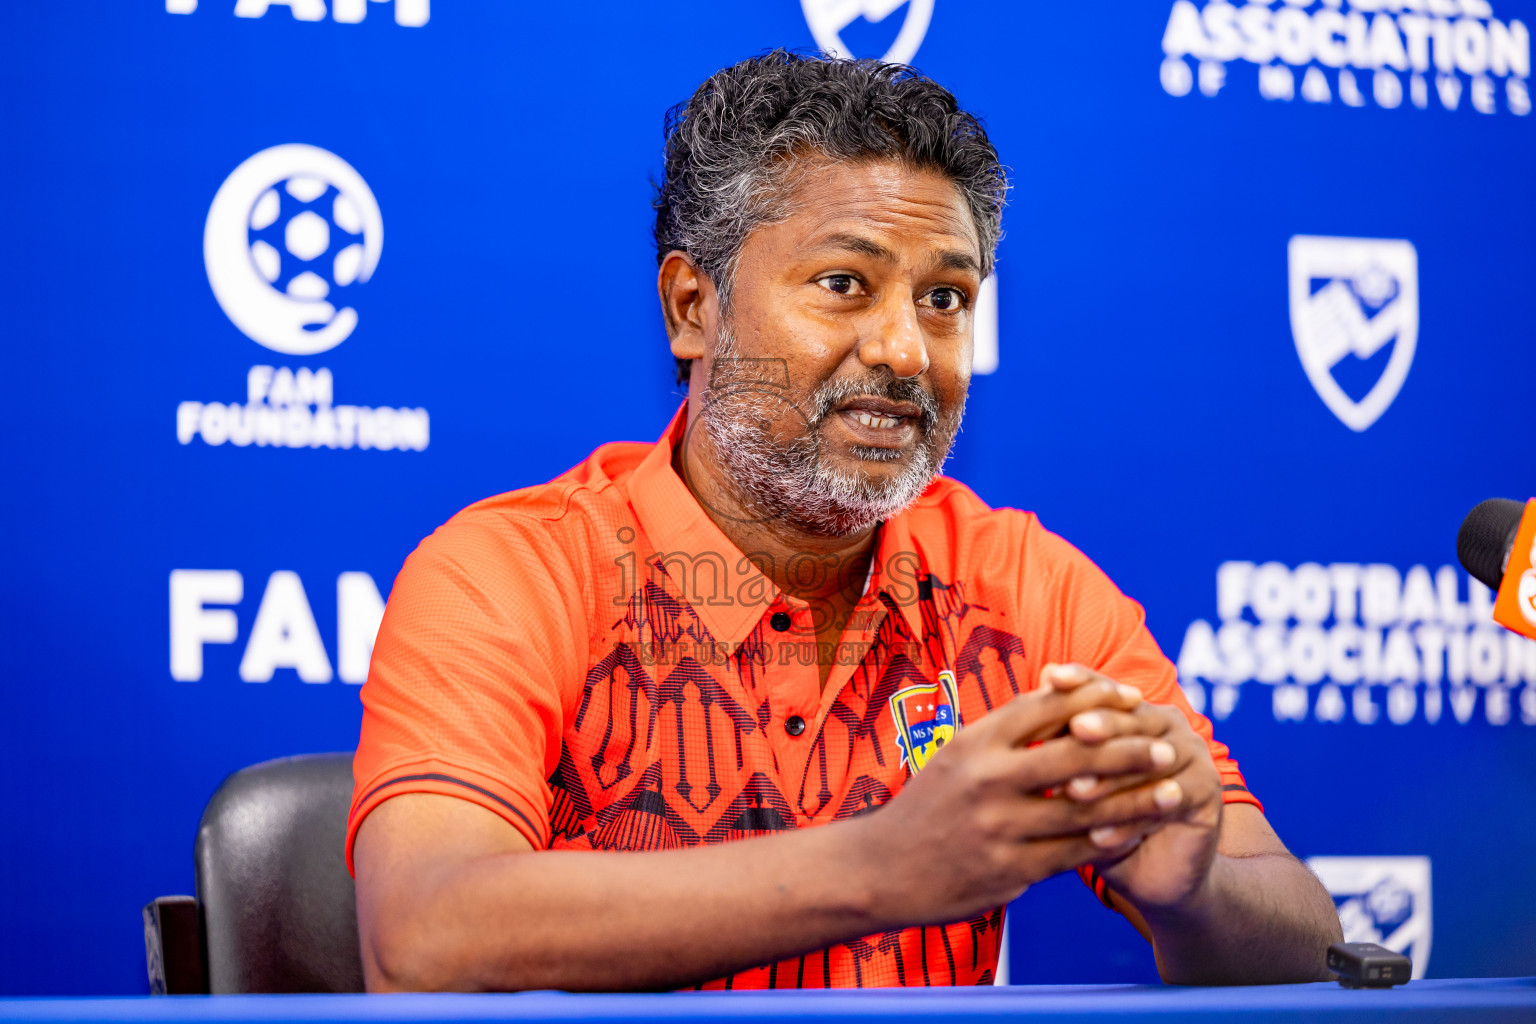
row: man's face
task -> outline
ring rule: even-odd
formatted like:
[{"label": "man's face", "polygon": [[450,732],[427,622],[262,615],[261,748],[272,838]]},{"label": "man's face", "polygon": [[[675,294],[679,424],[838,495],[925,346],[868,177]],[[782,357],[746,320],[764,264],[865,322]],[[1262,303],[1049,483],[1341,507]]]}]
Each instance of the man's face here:
[{"label": "man's face", "polygon": [[694,380],[700,414],[725,477],[743,505],[762,518],[775,517],[809,533],[830,537],[856,533],[910,505],[938,471],[958,430],[970,375],[973,308],[980,286],[980,247],[972,216],[958,188],[942,174],[884,161],[823,163],[807,169],[791,196],[791,217],[751,232],[741,252],[729,308]]}]

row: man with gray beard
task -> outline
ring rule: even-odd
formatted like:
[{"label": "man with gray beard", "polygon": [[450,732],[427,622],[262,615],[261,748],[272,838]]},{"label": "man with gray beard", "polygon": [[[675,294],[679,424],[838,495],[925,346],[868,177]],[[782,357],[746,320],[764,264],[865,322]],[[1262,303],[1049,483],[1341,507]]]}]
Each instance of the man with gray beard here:
[{"label": "man with gray beard", "polygon": [[[916,380],[897,378],[885,364],[875,366],[868,377],[821,382],[805,404],[807,430],[784,444],[766,430],[761,390],[742,389],[740,374],[753,366],[741,359],[728,325],[724,325],[711,362],[717,367],[735,366],[734,387],[717,387],[704,394],[700,418],[707,432],[711,455],[724,471],[719,479],[735,503],[756,512],[760,521],[781,523],[803,533],[824,537],[852,536],[906,509],[917,500],[944,463],[962,418],[964,401],[945,411],[941,422],[937,400]],[[914,408],[918,435],[909,457],[901,448],[853,443],[848,450],[864,462],[904,462],[901,473],[885,479],[862,472],[839,472],[823,460],[825,442],[819,429],[838,408],[858,398],[878,398]],[[767,392],[770,407],[786,401],[771,388]]]},{"label": "man with gray beard", "polygon": [[1149,939],[1164,979],[1184,984],[1323,980],[1325,947],[1341,937],[1330,897],[1280,841],[1209,722],[1189,708],[1140,611],[1090,561],[1023,511],[989,508],[961,484],[938,475],[961,422],[970,375],[973,309],[998,241],[1006,178],[982,126],[942,88],[905,67],[772,53],[720,70],[669,116],[665,174],[655,201],[659,299],[686,400],[657,444],[607,444],[558,480],[477,502],[435,532],[408,558],[387,606],[367,684],[346,853],[356,876],[364,972],[371,990],[725,988],[988,984],[995,976],[1005,906],[1033,882],[1072,869]]}]

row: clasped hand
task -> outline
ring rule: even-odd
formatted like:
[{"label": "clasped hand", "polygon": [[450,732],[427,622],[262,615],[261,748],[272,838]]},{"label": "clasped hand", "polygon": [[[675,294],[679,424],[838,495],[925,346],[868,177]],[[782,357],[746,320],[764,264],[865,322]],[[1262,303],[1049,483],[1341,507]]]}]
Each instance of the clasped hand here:
[{"label": "clasped hand", "polygon": [[1174,908],[1199,896],[1214,859],[1222,812],[1220,779],[1205,743],[1177,708],[1146,703],[1140,691],[1079,665],[1047,665],[1036,690],[1019,695],[956,735],[865,828],[880,890],[887,892],[903,924],[939,923],[964,918],[1011,901],[1037,880],[1086,864],[1094,864],[1114,890],[1142,910]]}]

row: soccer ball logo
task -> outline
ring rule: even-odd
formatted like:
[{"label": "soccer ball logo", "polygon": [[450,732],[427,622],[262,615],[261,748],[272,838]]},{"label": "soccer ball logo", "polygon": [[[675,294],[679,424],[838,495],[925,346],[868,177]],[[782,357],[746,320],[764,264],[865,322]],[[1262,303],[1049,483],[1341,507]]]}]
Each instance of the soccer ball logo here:
[{"label": "soccer ball logo", "polygon": [[292,299],[315,302],[332,297],[334,292],[356,283],[363,255],[361,219],[354,203],[326,181],[309,177],[294,177],[262,194],[252,210],[249,235],[252,261],[265,280]]},{"label": "soccer ball logo", "polygon": [[382,248],[382,221],[377,203],[361,176],[337,156],[317,147],[289,144],[262,151],[242,163],[221,186],[210,209],[204,236],[205,265],[214,294],[231,321],[253,340],[276,351],[302,356],[323,352],[346,340],[357,324],[357,312],[346,303],[357,286],[371,278]]}]

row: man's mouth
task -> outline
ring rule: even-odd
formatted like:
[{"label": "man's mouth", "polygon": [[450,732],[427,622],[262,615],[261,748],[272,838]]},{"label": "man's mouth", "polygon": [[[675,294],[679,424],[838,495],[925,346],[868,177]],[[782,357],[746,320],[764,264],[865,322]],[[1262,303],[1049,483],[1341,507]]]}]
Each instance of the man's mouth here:
[{"label": "man's mouth", "polygon": [[857,444],[870,447],[897,448],[906,447],[913,440],[922,416],[922,409],[913,403],[870,397],[860,397],[845,402],[837,410],[838,418]]},{"label": "man's mouth", "polygon": [[854,410],[851,414],[855,420],[868,427],[888,428],[898,425],[901,421],[901,417],[878,415]]}]

